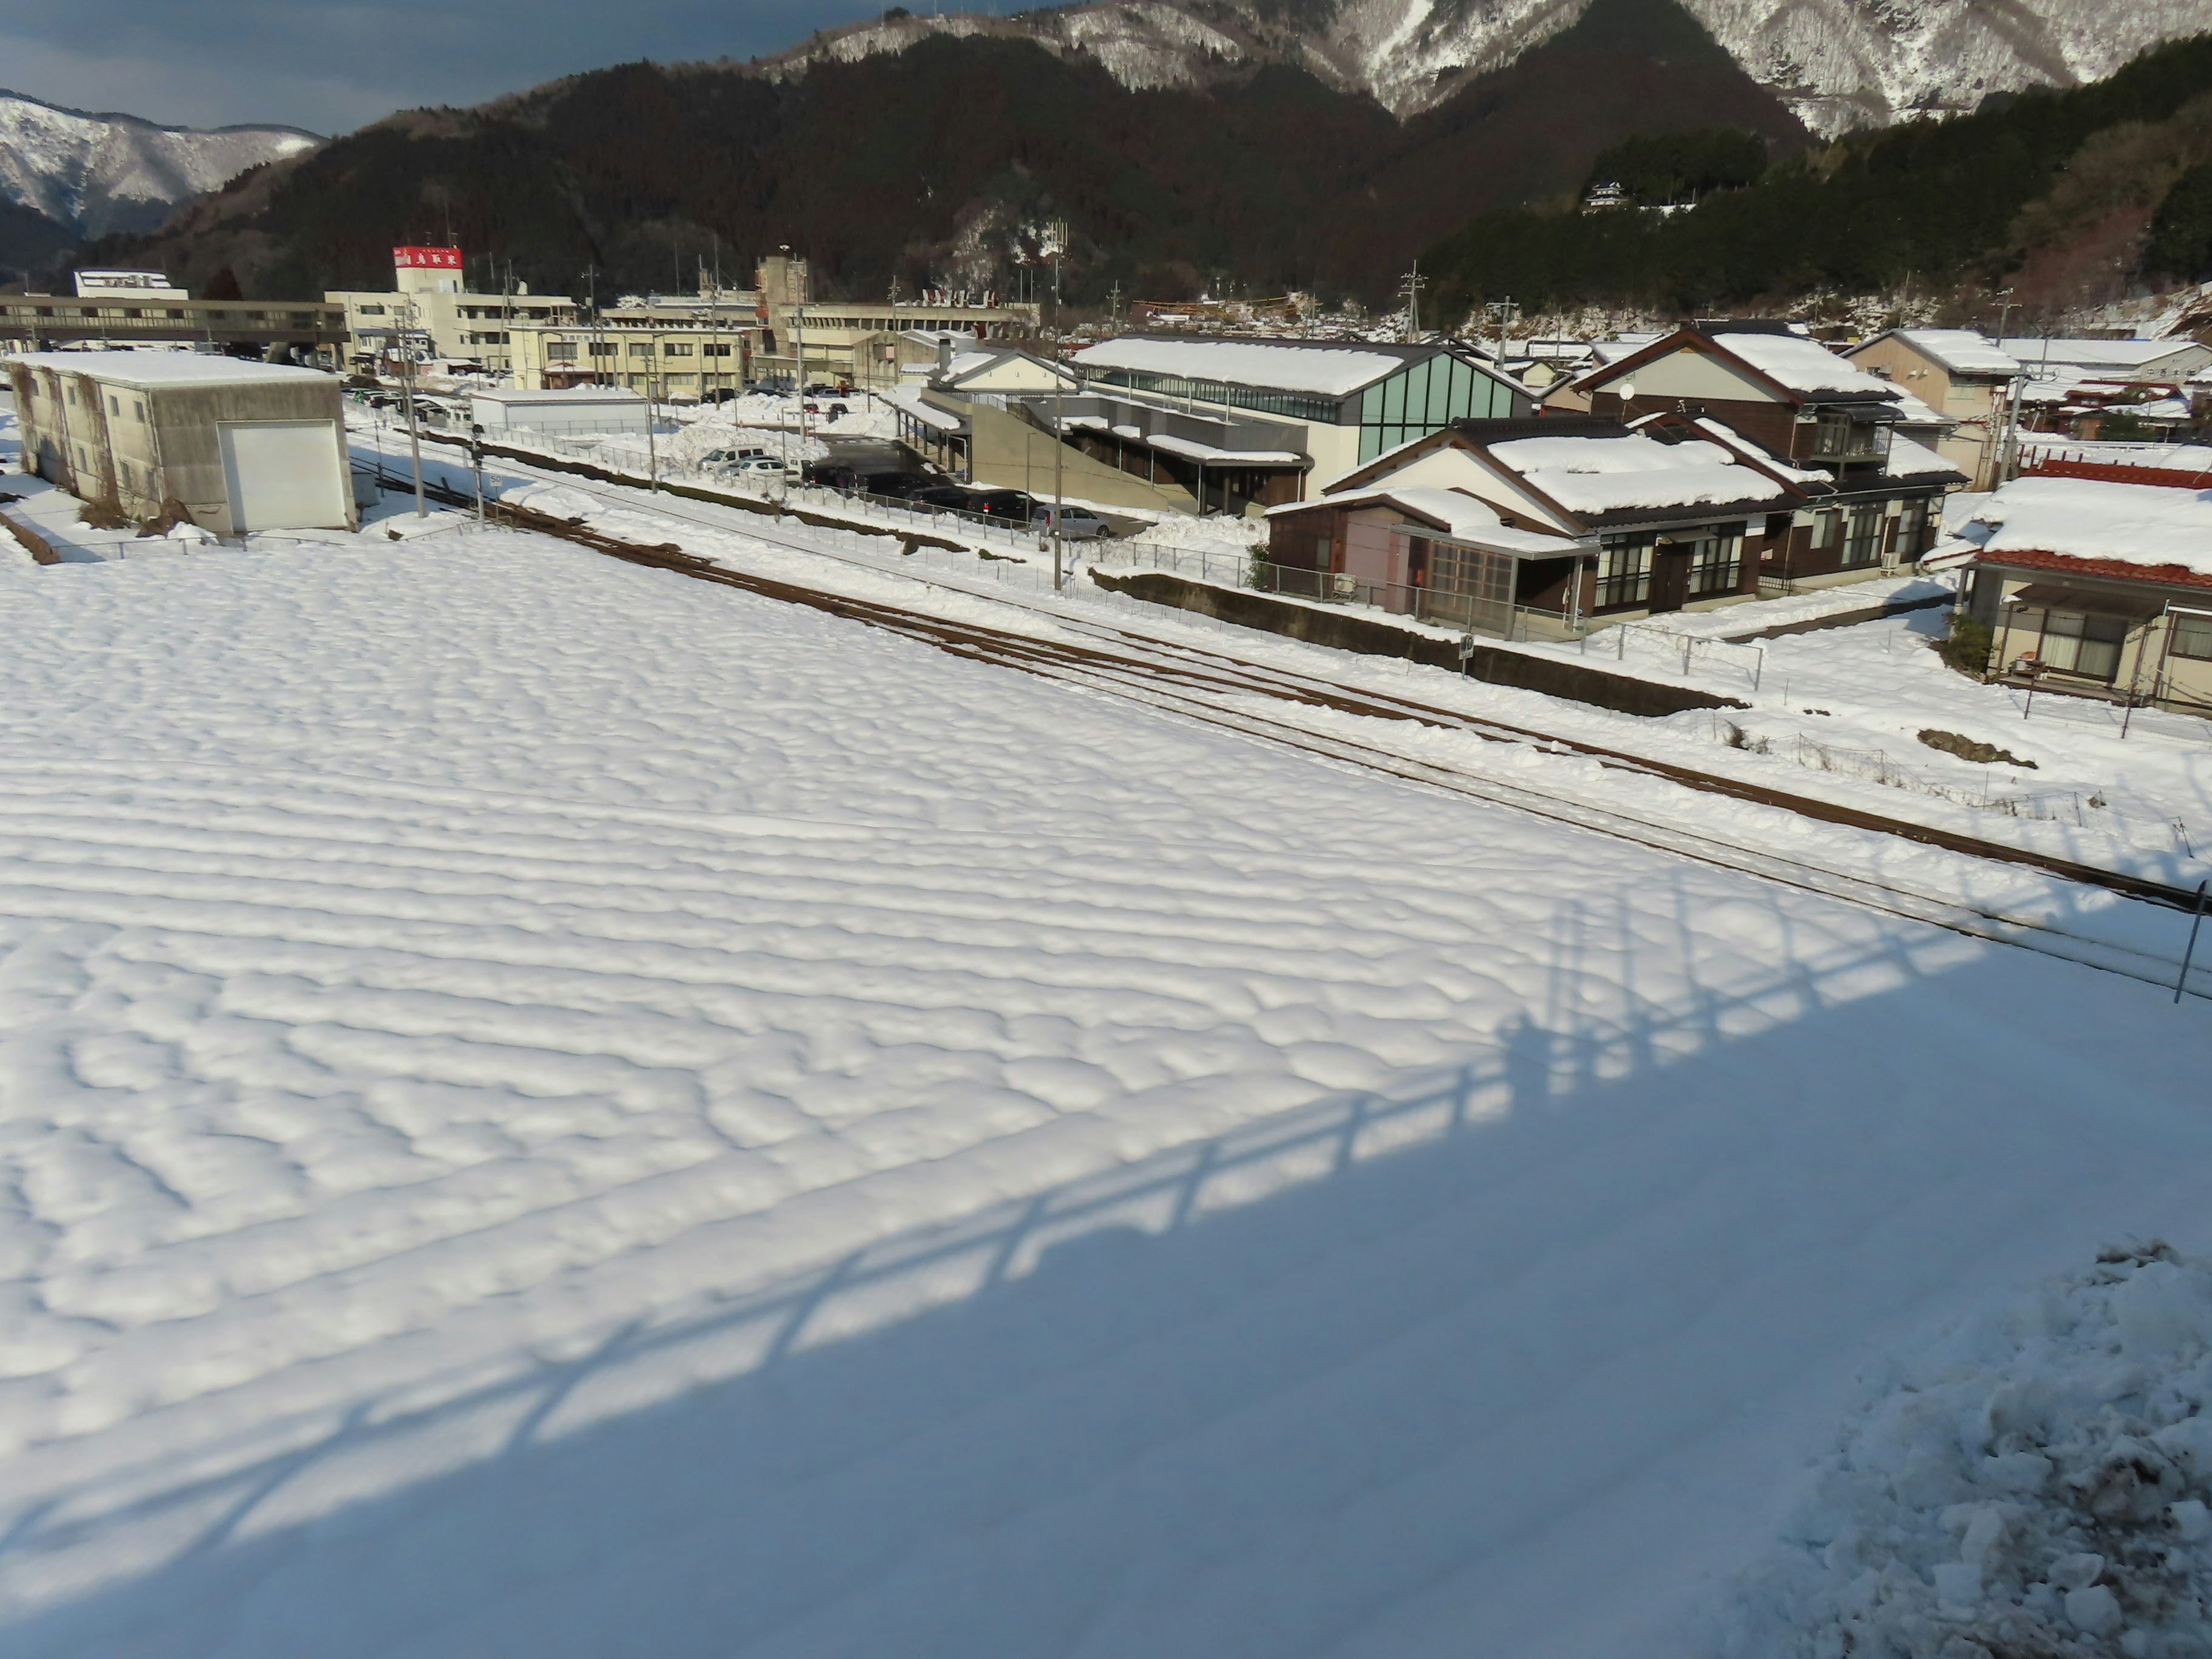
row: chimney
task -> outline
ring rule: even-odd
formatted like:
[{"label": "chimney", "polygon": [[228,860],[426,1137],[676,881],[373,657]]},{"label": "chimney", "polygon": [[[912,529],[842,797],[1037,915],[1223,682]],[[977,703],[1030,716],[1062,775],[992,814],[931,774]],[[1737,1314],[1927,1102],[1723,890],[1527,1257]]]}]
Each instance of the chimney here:
[{"label": "chimney", "polygon": [[940,377],[949,377],[953,356],[951,339],[948,333],[940,333],[938,343],[938,373]]}]

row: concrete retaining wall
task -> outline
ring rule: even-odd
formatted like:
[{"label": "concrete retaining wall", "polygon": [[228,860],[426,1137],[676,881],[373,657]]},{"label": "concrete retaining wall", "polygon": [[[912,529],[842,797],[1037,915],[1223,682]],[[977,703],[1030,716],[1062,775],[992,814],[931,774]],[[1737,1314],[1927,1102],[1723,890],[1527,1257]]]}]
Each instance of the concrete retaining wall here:
[{"label": "concrete retaining wall", "polygon": [[[1091,567],[1091,579],[1109,591],[1329,647],[1407,659],[1447,669],[1462,670],[1459,642],[1349,611],[1291,604],[1258,592],[1219,587],[1161,572],[1110,573]],[[1740,701],[1594,668],[1585,665],[1477,643],[1462,672],[1487,683],[1529,690],[1638,716],[1659,717],[1691,709],[1749,707]]]}]

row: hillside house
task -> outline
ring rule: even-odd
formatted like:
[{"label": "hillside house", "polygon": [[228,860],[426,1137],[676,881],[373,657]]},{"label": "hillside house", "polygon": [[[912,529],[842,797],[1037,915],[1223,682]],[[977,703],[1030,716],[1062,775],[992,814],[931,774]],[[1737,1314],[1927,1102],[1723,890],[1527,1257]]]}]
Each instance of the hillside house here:
[{"label": "hillside house", "polygon": [[1992,629],[1991,670],[2000,679],[2085,696],[2212,714],[2212,490],[2192,487],[2029,476],[2009,483],[1978,507],[1961,532],[1969,614]]},{"label": "hillside house", "polygon": [[1992,489],[1998,482],[2014,389],[2025,373],[2020,362],[1968,330],[1906,329],[1889,331],[1852,348],[1845,356],[1852,364],[1898,386],[1947,417],[1954,425],[1930,447],[1968,478],[1973,489]]},{"label": "hillside house", "polygon": [[1708,609],[1754,597],[1768,537],[1832,488],[1825,475],[1779,462],[1711,419],[1664,414],[1631,426],[1601,416],[1464,422],[1411,442],[1338,480],[1319,500],[1277,507],[1267,514],[1273,578],[1283,590],[1324,599],[1352,599],[1484,633],[1560,633],[1682,609]]},{"label": "hillside house", "polygon": [[175,512],[217,533],[302,528],[354,528],[357,521],[343,430],[339,381],[325,372],[188,352],[118,351],[21,354],[8,358],[27,469],[73,495],[141,521]]},{"label": "hillside house", "polygon": [[1929,436],[1927,404],[1778,322],[1724,322],[1682,327],[1565,384],[1546,405],[1565,410],[1585,403],[1592,413],[1629,422],[1663,412],[1711,418],[1775,461],[1822,474],[1829,486],[1762,540],[1759,578],[1768,591],[1778,592],[1868,579],[1910,563],[1932,545],[1940,520],[1939,497],[1967,481],[1965,472],[1906,430]]}]

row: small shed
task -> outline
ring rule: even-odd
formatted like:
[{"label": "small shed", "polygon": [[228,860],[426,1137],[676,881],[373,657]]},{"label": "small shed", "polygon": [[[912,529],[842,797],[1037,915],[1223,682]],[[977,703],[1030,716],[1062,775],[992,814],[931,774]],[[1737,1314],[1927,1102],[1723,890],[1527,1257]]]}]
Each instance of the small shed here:
[{"label": "small shed", "polygon": [[640,392],[622,387],[593,386],[549,390],[503,389],[476,392],[471,395],[471,421],[490,439],[503,434],[550,435],[646,434],[651,416],[647,402]]},{"label": "small shed", "polygon": [[25,468],[80,498],[142,520],[176,511],[217,533],[299,528],[354,528],[357,522],[344,439],[339,381],[321,371],[188,352],[112,350],[21,354],[6,359],[21,424]]}]

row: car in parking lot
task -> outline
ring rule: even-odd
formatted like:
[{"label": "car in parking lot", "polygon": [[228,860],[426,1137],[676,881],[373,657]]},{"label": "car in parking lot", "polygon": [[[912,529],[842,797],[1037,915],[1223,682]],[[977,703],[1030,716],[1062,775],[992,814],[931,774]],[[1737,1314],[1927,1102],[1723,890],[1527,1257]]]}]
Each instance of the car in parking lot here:
[{"label": "car in parking lot", "polygon": [[1027,525],[1033,518],[1037,504],[1027,493],[1018,489],[993,488],[971,490],[969,510],[1021,525]]},{"label": "car in parking lot", "polygon": [[974,504],[973,493],[964,487],[952,483],[938,483],[910,492],[908,499],[919,504],[967,512],[978,510]]},{"label": "car in parking lot", "polygon": [[1073,505],[1056,507],[1051,503],[1037,503],[1030,522],[1040,534],[1051,534],[1058,520],[1058,532],[1063,540],[1102,538],[1110,537],[1114,532],[1104,519],[1087,507]]}]

